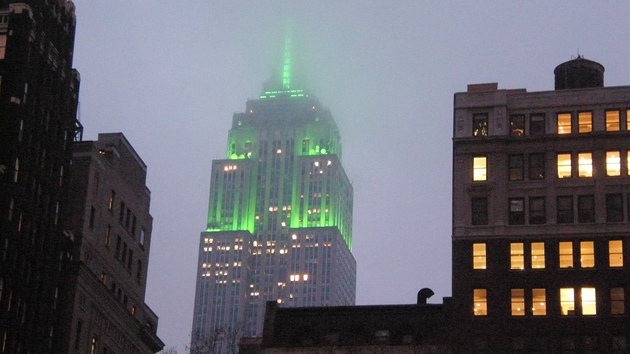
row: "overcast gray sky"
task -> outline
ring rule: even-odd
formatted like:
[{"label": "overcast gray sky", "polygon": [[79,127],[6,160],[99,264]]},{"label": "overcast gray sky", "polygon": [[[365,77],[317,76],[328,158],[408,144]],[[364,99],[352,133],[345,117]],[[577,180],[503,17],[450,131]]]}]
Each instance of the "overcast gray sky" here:
[{"label": "overcast gray sky", "polygon": [[153,234],[146,301],[160,317],[158,333],[168,346],[182,348],[190,341],[199,232],[205,228],[212,159],[225,158],[227,136],[233,112],[244,110],[247,98],[256,98],[278,57],[287,19],[291,17],[313,93],[331,110],[339,126],[343,145],[343,164],[354,186],[354,254],[357,261],[357,304],[383,304],[414,303],[417,290],[430,286],[436,294],[429,302],[438,303],[451,294],[451,148],[453,95],[472,83],[499,82],[499,88],[525,88],[529,91],[552,90],[554,66],[580,54],[605,66],[605,86],[630,85],[630,5],[627,0],[583,1],[469,1],[191,1],[76,0],[77,28],[74,65],[81,73],[80,118],[85,128],[84,140],[95,140],[99,132],[123,132],[148,166],[148,185],[152,192]]}]

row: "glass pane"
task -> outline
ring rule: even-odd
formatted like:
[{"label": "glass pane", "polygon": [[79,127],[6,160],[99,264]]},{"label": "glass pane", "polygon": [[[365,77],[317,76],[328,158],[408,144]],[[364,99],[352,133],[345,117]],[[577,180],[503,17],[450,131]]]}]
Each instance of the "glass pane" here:
[{"label": "glass pane", "polygon": [[475,114],[473,117],[473,136],[487,136],[488,134],[488,118],[486,114]]},{"label": "glass pane", "polygon": [[571,114],[569,113],[561,113],[557,115],[558,125],[558,134],[570,134],[571,132]]},{"label": "glass pane", "polygon": [[606,176],[620,176],[621,174],[620,155],[620,151],[606,151]]},{"label": "glass pane", "polygon": [[618,110],[615,110],[611,111],[606,111],[605,116],[606,114],[606,131],[619,131],[620,129],[620,119],[619,112]]},{"label": "glass pane", "polygon": [[581,268],[590,268],[594,267],[594,241],[580,241],[580,264]]},{"label": "glass pane", "polygon": [[473,180],[476,181],[486,181],[487,177],[486,161],[486,157],[485,156],[483,157],[474,157],[473,160]]},{"label": "glass pane", "polygon": [[557,157],[557,164],[558,178],[571,178],[572,175],[571,170],[571,154],[558,154]]},{"label": "glass pane", "polygon": [[520,270],[524,269],[524,244],[522,243],[511,243],[510,246],[511,262],[510,269],[520,269]]},{"label": "glass pane", "polygon": [[545,253],[544,242],[535,242],[531,244],[531,257],[532,269],[545,269]]},{"label": "glass pane", "polygon": [[486,244],[484,243],[477,243],[473,244],[473,269],[486,269]]},{"label": "glass pane", "polygon": [[588,133],[592,131],[592,113],[590,112],[579,112],[578,115],[579,133]]},{"label": "glass pane", "polygon": [[579,177],[591,177],[593,176],[592,165],[592,153],[579,153],[578,156],[578,172]]},{"label": "glass pane", "polygon": [[581,288],[582,311],[582,315],[596,315],[596,293],[595,288]]},{"label": "glass pane", "polygon": [[561,315],[575,315],[574,294],[574,288],[560,288],[560,295]]},{"label": "glass pane", "polygon": [[525,316],[525,308],[524,289],[511,289],[511,312],[512,316]]},{"label": "glass pane", "polygon": [[487,293],[486,289],[474,289],[474,315],[477,316],[483,316],[487,315]]},{"label": "glass pane", "polygon": [[520,136],[524,135],[525,131],[525,116],[523,115],[514,115],[510,117],[510,135],[515,136]]},{"label": "glass pane", "polygon": [[546,293],[545,289],[532,289],[532,314],[535,316],[542,316],[546,315]]},{"label": "glass pane", "polygon": [[623,244],[621,240],[609,240],[609,267],[623,267]]},{"label": "glass pane", "polygon": [[560,268],[572,268],[573,266],[573,255],[572,242],[560,242],[559,245],[559,264]]},{"label": "glass pane", "polygon": [[532,135],[544,135],[545,133],[545,124],[544,115],[540,114],[535,114],[537,115],[531,115],[530,118],[530,129],[529,134]]},{"label": "glass pane", "polygon": [[624,288],[611,288],[611,314],[625,314]]}]

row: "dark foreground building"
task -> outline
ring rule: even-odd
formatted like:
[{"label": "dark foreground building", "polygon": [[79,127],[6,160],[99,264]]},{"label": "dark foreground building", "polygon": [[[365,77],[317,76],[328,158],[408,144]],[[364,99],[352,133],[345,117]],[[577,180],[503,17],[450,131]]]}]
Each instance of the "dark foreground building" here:
[{"label": "dark foreground building", "polygon": [[461,326],[455,328],[461,335],[460,348],[481,352],[627,353],[630,329],[628,298],[630,287],[629,199],[630,195],[630,86],[603,87],[603,67],[599,64],[579,57],[556,67],[555,91],[528,92],[524,89],[498,89],[496,84],[469,85],[467,92],[455,94],[454,108],[453,199],[453,296]]},{"label": "dark foreground building", "polygon": [[162,349],[164,345],[156,334],[158,318],[144,302],[152,227],[152,217],[149,212],[150,192],[145,183],[147,167],[122,133],[99,134],[97,141],[82,141],[74,144],[70,184],[72,188],[67,195],[72,209],[66,225],[74,241],[73,259],[64,275],[68,282],[64,285],[66,302],[63,314],[64,322],[62,351],[69,353],[154,353]]},{"label": "dark foreground building", "polygon": [[37,353],[58,352],[59,339],[61,294],[60,283],[63,272],[70,258],[72,242],[63,223],[64,215],[68,209],[64,199],[70,165],[72,142],[81,138],[82,129],[76,118],[79,87],[79,74],[72,67],[75,22],[74,5],[69,1],[43,1],[0,2],[0,352],[13,353]]}]

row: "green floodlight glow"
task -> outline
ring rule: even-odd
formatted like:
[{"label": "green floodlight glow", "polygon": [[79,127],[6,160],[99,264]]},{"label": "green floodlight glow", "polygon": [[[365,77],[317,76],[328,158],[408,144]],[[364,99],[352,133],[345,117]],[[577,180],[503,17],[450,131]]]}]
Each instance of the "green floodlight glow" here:
[{"label": "green floodlight glow", "polygon": [[291,79],[292,71],[291,73],[292,57],[291,47],[292,45],[292,40],[290,30],[289,28],[285,39],[284,52],[283,68],[282,75],[282,88],[285,90],[289,90],[291,86]]}]

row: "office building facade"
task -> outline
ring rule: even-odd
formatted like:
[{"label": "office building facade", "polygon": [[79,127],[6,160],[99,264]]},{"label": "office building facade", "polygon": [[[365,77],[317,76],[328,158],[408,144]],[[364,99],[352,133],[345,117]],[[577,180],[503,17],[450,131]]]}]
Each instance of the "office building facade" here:
[{"label": "office building facade", "polygon": [[599,64],[579,57],[556,67],[555,91],[528,92],[524,89],[498,89],[497,84],[468,85],[468,91],[455,94],[453,144],[453,297],[457,318],[461,318],[459,348],[481,352],[557,352],[574,353],[593,352],[624,353],[628,351],[628,292],[630,288],[630,214],[630,86],[603,87],[604,68]]},{"label": "office building facade", "polygon": [[235,349],[240,336],[261,336],[266,301],[272,300],[286,307],[308,306],[353,305],[355,300],[356,263],[352,255],[352,188],[341,163],[341,146],[339,132],[331,113],[305,91],[296,87],[292,80],[290,51],[287,43],[282,78],[268,86],[258,99],[247,101],[245,112],[234,114],[228,138],[227,158],[213,161],[211,179],[207,230],[201,233],[194,312],[192,345],[211,347],[220,341],[224,352]]},{"label": "office building facade", "polygon": [[147,167],[122,133],[99,134],[97,141],[74,142],[72,166],[69,182],[71,188],[66,195],[71,208],[66,226],[74,242],[72,261],[65,271],[63,323],[63,336],[65,340],[59,352],[76,353],[154,353],[162,349],[164,345],[156,335],[158,318],[144,302],[153,219],[149,212],[150,202],[150,191],[146,186]]},{"label": "office building facade", "polygon": [[71,256],[72,241],[64,225],[64,215],[68,209],[63,195],[68,187],[67,177],[70,167],[72,141],[81,138],[82,128],[76,118],[79,87],[79,73],[72,68],[75,22],[74,6],[70,0],[43,1],[0,2],[0,352],[21,353],[39,353],[56,352],[61,342],[59,332],[63,324],[60,319],[61,290],[60,286],[62,274]]}]

